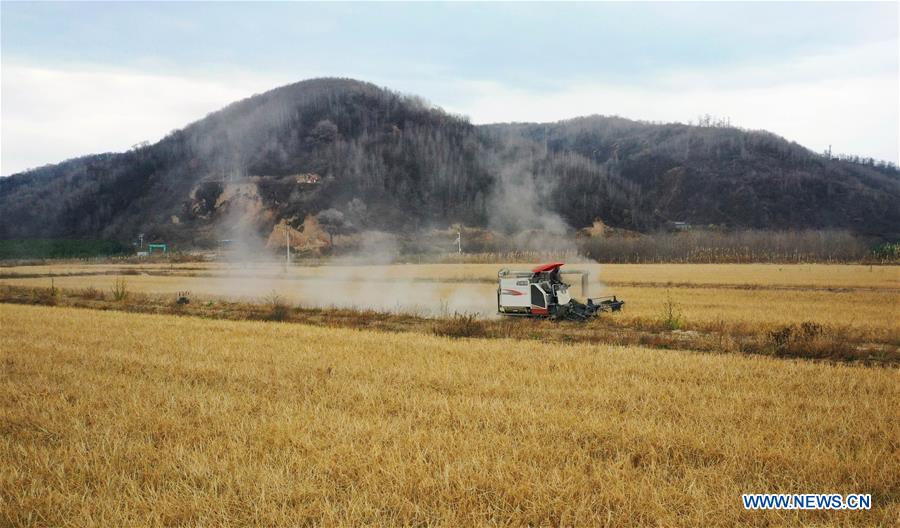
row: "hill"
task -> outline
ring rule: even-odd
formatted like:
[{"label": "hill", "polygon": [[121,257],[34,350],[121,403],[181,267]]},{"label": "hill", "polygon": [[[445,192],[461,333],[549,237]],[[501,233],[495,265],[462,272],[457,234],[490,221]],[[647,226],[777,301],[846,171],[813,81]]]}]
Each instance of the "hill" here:
[{"label": "hill", "polygon": [[[900,214],[897,207],[900,177],[895,167],[870,160],[855,163],[848,160],[829,159],[768,132],[743,130],[725,126],[691,126],[679,124],[649,124],[613,117],[591,116],[550,124],[491,125],[485,128],[497,137],[510,138],[524,137],[544,145],[552,155],[574,155],[590,161],[592,167],[636,187],[637,209],[630,217],[616,217],[614,213],[601,216],[615,226],[649,229],[662,220],[762,229],[848,228],[860,233],[882,234],[896,229]],[[603,208],[604,196],[576,179],[559,188],[565,195],[596,201],[592,206],[579,208],[568,216],[573,225],[589,226],[592,211]]]},{"label": "hill", "polygon": [[839,228],[870,235],[896,236],[900,220],[900,177],[895,166],[826,158],[768,132],[747,131],[729,127],[642,123],[616,117],[593,116],[546,124],[524,123],[476,126],[417,98],[349,79],[314,79],[286,86],[234,103],[158,141],[126,152],[85,156],[0,179],[0,238],[99,238],[130,242],[137,234],[199,247],[250,233],[264,240],[283,219],[295,229],[313,214],[330,234],[351,234],[365,229],[409,233],[456,223],[506,232],[541,230],[556,233],[590,226],[596,217],[617,228],[651,232],[673,221],[730,228]]}]

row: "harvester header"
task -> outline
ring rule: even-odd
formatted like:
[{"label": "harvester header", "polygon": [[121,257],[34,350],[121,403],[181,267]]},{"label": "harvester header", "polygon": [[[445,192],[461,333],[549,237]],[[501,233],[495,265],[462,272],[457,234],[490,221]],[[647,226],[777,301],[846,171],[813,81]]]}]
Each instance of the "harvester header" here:
[{"label": "harvester header", "polygon": [[[570,270],[562,271],[563,261],[537,265],[529,271],[515,271],[504,268],[499,271],[497,295],[498,311],[501,315],[533,317],[584,321],[606,311],[611,312],[620,310],[625,303],[614,297],[591,298],[587,297],[589,272],[582,270]],[[586,298],[584,304],[572,298],[569,289],[571,285],[562,281],[562,275],[578,275],[581,279],[581,292]]]}]

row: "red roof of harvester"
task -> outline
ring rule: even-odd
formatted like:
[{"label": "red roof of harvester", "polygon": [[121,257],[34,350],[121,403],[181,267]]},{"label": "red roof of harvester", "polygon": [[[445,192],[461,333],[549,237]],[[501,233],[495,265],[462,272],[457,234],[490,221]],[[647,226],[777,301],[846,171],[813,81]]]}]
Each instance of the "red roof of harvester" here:
[{"label": "red roof of harvester", "polygon": [[553,263],[549,263],[540,265],[532,269],[532,273],[538,273],[551,271],[556,269],[564,265],[564,262],[557,262]]}]

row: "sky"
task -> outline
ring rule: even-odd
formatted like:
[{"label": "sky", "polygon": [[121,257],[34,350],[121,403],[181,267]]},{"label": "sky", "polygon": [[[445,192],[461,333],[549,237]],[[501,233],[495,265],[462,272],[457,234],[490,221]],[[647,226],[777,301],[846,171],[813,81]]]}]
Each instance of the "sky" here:
[{"label": "sky", "polygon": [[769,130],[821,153],[825,149],[900,163],[900,3],[385,3],[14,3],[0,2],[0,176],[86,154],[126,150],[141,141],[153,141],[236,100],[302,79],[326,76],[351,77],[422,97],[448,111],[468,116],[472,122],[552,121],[596,113],[651,121],[688,123],[707,113],[744,128]]}]

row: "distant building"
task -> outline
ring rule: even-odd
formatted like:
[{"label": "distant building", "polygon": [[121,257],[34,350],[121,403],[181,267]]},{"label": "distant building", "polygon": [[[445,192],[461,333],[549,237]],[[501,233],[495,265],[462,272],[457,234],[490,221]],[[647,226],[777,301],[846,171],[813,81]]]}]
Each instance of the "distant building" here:
[{"label": "distant building", "polygon": [[681,221],[674,221],[669,223],[671,229],[678,231],[687,231],[692,229],[692,225],[690,223]]},{"label": "distant building", "polygon": [[308,173],[304,174],[299,174],[295,176],[296,182],[299,184],[315,184],[319,183],[321,178],[318,174],[312,173]]}]

